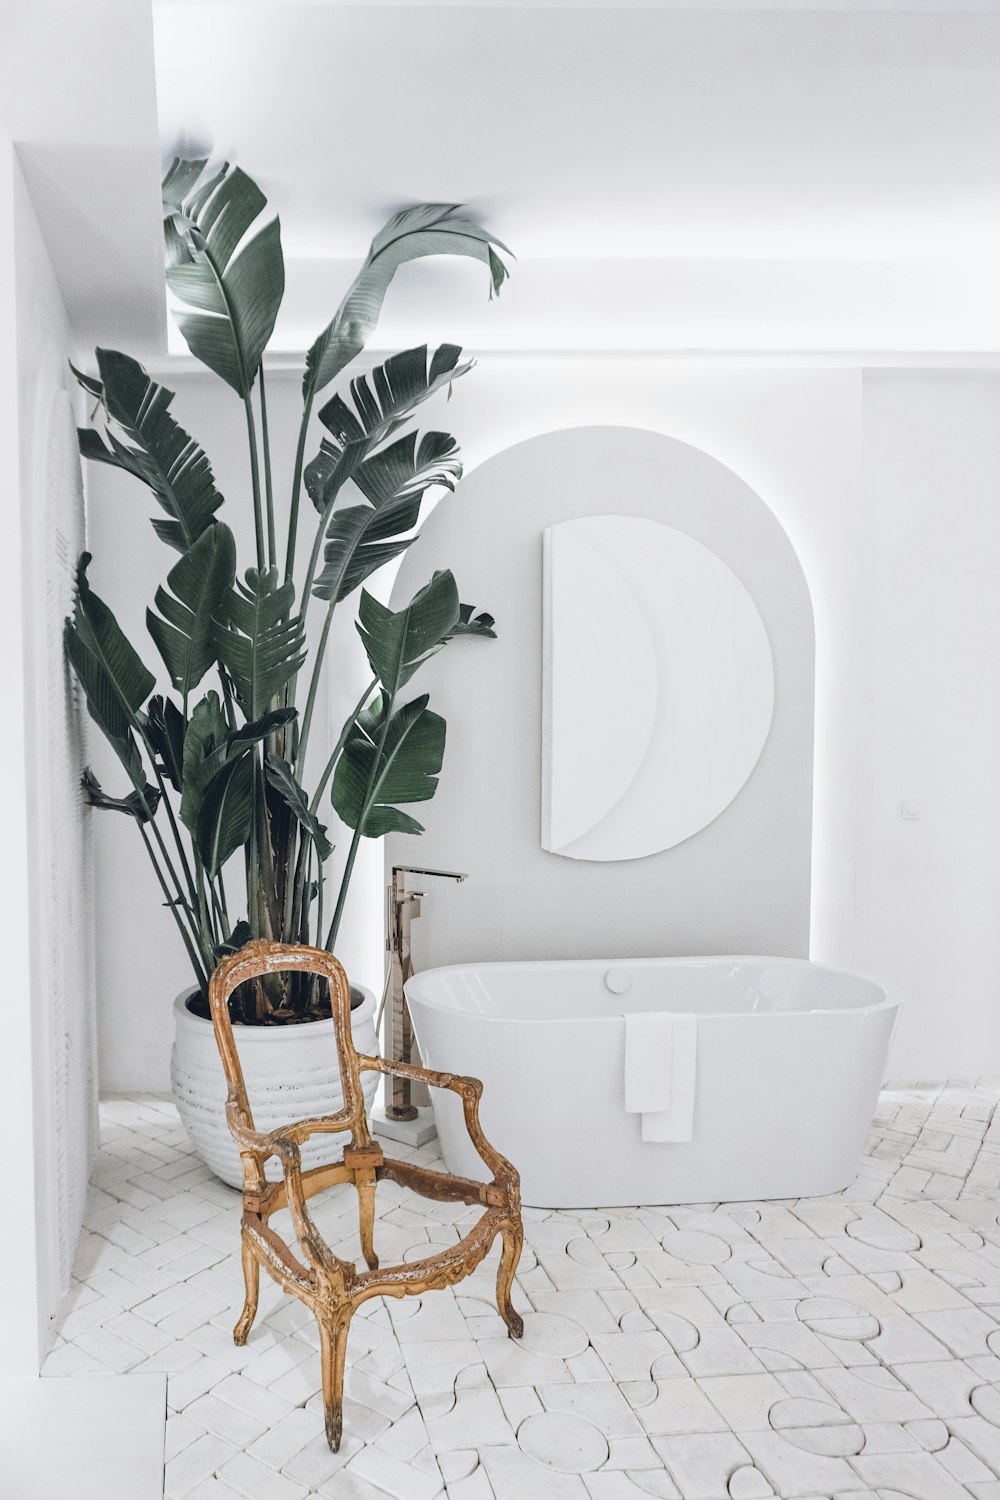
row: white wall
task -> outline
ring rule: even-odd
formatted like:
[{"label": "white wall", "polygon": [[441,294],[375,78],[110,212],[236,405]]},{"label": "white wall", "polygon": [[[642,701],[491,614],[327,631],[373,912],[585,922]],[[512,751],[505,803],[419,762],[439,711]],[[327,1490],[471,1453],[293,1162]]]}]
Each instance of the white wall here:
[{"label": "white wall", "polygon": [[[872,371],[701,359],[487,357],[424,420],[457,434],[470,469],[489,456],[538,433],[575,425],[621,423],[665,432],[704,449],[734,470],[770,505],[797,552],[809,585],[816,622],[816,741],[811,952],[816,959],[869,968],[905,986],[909,1001],[892,1065],[899,1076],[950,1076],[982,1070],[984,1043],[994,1034],[990,936],[1000,877],[1000,828],[992,786],[997,758],[989,685],[998,643],[992,635],[993,498],[1000,488],[996,416],[1000,416],[1000,383],[954,370]],[[165,1087],[170,1043],[169,998],[186,981],[183,956],[128,830],[104,818],[97,822],[103,1087]],[[169,562],[147,527],[148,503],[125,479],[106,470],[90,475],[95,579],[143,638],[142,610]],[[246,487],[239,403],[201,378],[179,372],[177,412],[207,444],[230,502],[230,523]],[[381,864],[372,846],[357,878],[355,914],[345,925],[345,951],[353,973],[372,985],[381,973]],[[289,371],[270,380],[273,425],[286,449],[296,406],[297,376]],[[139,955],[154,980],[138,995],[120,961],[123,954]],[[924,821],[903,823],[898,804],[905,798],[926,801]],[[983,676],[983,690],[965,700],[967,673]],[[346,703],[354,668],[340,689]]]},{"label": "white wall", "polygon": [[[14,731],[0,737],[0,766],[4,786],[11,789],[5,820],[3,935],[6,953],[5,978],[9,1000],[4,1049],[0,1049],[0,1127],[6,1140],[23,1143],[20,1150],[10,1150],[6,1168],[8,1201],[19,1205],[20,1233],[7,1237],[0,1293],[4,1337],[0,1344],[0,1374],[27,1375],[38,1372],[38,1247],[35,1222],[36,1186],[30,1124],[34,1117],[30,991],[31,979],[27,875],[29,838],[26,803],[17,791],[27,785],[29,762],[25,732],[24,628],[21,517],[18,503],[6,505],[8,554],[13,560],[5,589],[0,590],[0,626],[8,664],[7,705]],[[12,143],[0,140],[0,416],[5,494],[17,497],[20,485],[14,208],[16,163]]]},{"label": "white wall", "polygon": [[[871,372],[865,378],[864,413],[867,703],[859,803],[855,957],[857,964],[900,984],[907,999],[894,1056],[895,1074],[909,1078],[976,1075],[1000,1071],[1000,691],[1000,376],[955,373]],[[917,803],[918,818],[902,817],[903,802]]]},{"label": "white wall", "polygon": [[[430,692],[431,707],[447,719],[448,737],[441,785],[433,801],[411,809],[426,830],[422,838],[396,834],[387,840],[386,862],[466,871],[466,883],[414,880],[427,893],[416,956],[421,967],[483,959],[646,957],[680,953],[761,952],[803,957],[808,954],[813,783],[813,621],[808,591],[795,553],[766,503],[731,470],[697,448],[655,432],[614,425],[590,425],[542,434],[492,457],[467,477],[458,493],[441,501],[399,570],[392,603],[399,609],[437,569],[452,568],[463,600],[496,616],[496,642],[455,641],[421,669],[405,697]],[[542,530],[558,522],[608,513],[643,516],[691,535],[738,575],[764,621],[773,658],[776,701],[767,741],[745,785],[727,807],[695,836],[643,858],[608,862],[562,858],[541,848],[542,712]],[[617,734],[630,735],[629,715],[616,720]],[[811,459],[819,475],[826,450],[814,450]],[[587,713],[600,717],[607,705],[594,699]]]},{"label": "white wall", "polygon": [[816,696],[811,943],[814,956],[824,960],[850,951],[853,940],[854,833],[856,688],[862,650],[859,605],[860,569],[856,537],[861,505],[861,376],[859,370],[785,369],[724,360],[621,358],[486,359],[458,388],[446,418],[461,439],[470,466],[536,433],[587,424],[620,423],[666,433],[698,447],[732,469],[770,506],[797,554],[811,592],[816,632]]},{"label": "white wall", "polygon": [[[0,1372],[35,1375],[79,1233],[94,1138],[95,1072],[90,1041],[93,1002],[88,925],[61,909],[59,940],[52,934],[53,894],[86,890],[76,802],[77,766],[71,756],[72,737],[60,676],[54,692],[49,667],[70,593],[68,574],[56,579],[56,531],[82,528],[81,497],[74,464],[60,465],[67,431],[52,424],[55,411],[66,421],[65,362],[72,348],[68,320],[16,154],[8,141],[0,149],[0,400],[5,422],[3,449],[9,570],[0,608],[7,672],[9,726],[0,753],[7,803],[4,828],[4,949],[8,1002],[5,1044],[0,1059],[0,1128],[11,1145],[7,1162],[9,1202],[17,1205],[17,1233],[7,1237],[3,1278],[0,1282]],[[54,806],[66,813],[51,840]],[[52,529],[43,535],[42,517]]]}]

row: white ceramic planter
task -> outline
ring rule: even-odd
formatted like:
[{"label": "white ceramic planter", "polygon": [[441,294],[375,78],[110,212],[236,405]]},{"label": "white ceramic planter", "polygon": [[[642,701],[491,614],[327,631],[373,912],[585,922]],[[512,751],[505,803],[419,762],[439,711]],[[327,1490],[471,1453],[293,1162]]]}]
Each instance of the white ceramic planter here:
[{"label": "white ceramic planter", "polygon": [[[233,1026],[234,1034],[257,1130],[267,1131],[292,1122],[335,1112],[344,1103],[332,1022],[328,1019],[281,1027]],[[171,1059],[172,1088],[180,1117],[200,1158],[224,1183],[242,1188],[241,1162],[225,1118],[226,1083],[211,1021],[192,1013],[186,1005],[193,991],[186,991],[174,1001],[175,1035]],[[373,1056],[378,1050],[374,1024],[376,1004],[372,991],[363,990],[364,1002],[351,1012],[352,1033],[357,1050]],[[346,1138],[338,1133],[316,1136],[301,1147],[304,1169],[339,1159]],[[367,1107],[371,1108],[380,1075],[373,1072],[361,1075]],[[267,1163],[267,1177],[280,1181],[282,1171],[276,1158]]]}]

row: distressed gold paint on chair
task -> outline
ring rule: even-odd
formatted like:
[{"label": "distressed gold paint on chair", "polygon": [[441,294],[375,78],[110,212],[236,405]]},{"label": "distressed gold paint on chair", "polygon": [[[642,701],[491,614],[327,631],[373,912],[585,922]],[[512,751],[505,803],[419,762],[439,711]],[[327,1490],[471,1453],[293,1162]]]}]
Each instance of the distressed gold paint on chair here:
[{"label": "distressed gold paint on chair", "polygon": [[[344,969],[332,955],[320,949],[253,941],[221,964],[211,979],[209,998],[214,1029],[228,1083],[227,1121],[241,1153],[243,1172],[242,1260],[246,1289],[245,1305],[233,1332],[236,1344],[245,1344],[257,1309],[260,1267],[313,1311],[319,1328],[326,1435],[334,1452],[341,1441],[345,1358],[350,1319],[357,1308],[372,1297],[418,1295],[462,1281],[482,1261],[498,1234],[503,1242],[497,1281],[497,1305],[511,1336],[520,1337],[524,1326],[510,1297],[523,1240],[518,1172],[487,1142],[477,1118],[482,1085],[478,1080],[359,1054],[354,1047],[350,1025],[350,992]],[[234,1038],[227,1000],[238,985],[272,973],[290,970],[312,973],[328,980],[344,1103],[336,1113],[293,1123],[265,1134],[256,1132]],[[360,1074],[375,1071],[450,1090],[461,1096],[468,1135],[493,1178],[483,1183],[385,1157],[368,1132]],[[376,1184],[385,1178],[428,1198],[484,1206],[483,1216],[456,1244],[420,1260],[381,1268],[373,1245]],[[361,1244],[367,1272],[333,1254],[309,1215],[307,1200],[326,1187],[351,1182],[358,1193]],[[350,1132],[342,1161],[302,1171],[299,1145],[315,1133]],[[304,1262],[268,1223],[271,1215],[287,1207]],[[282,1164],[283,1182],[267,1182],[263,1164],[274,1155]]]}]

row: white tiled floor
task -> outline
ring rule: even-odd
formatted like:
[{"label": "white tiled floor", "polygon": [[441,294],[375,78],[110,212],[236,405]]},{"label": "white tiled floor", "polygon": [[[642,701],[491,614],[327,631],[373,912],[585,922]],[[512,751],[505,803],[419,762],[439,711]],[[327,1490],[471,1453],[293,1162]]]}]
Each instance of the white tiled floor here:
[{"label": "white tiled floor", "polygon": [[[307,1312],[263,1278],[260,1315],[245,1349],[234,1347],[230,1330],[243,1300],[238,1248],[239,1199],[196,1162],[170,1103],[154,1098],[108,1101],[87,1227],[45,1374],[75,1376],[95,1371],[164,1370],[169,1374],[166,1491],[169,1500],[296,1500],[313,1494],[340,1500],[588,1500],[755,1500],[772,1495],[803,1500],[1000,1500],[1000,1079],[896,1089],[883,1095],[868,1154],[856,1183],[840,1196],[796,1202],[572,1212],[525,1211],[526,1245],[515,1298],[526,1316],[523,1344],[508,1340],[492,1303],[495,1256],[458,1288],[399,1303],[368,1304],[351,1327],[343,1451],[330,1455],[322,1434],[317,1340]],[[376,1242],[384,1261],[418,1256],[455,1237],[470,1209],[412,1198],[384,1184]],[[354,1193],[337,1188],[313,1203],[322,1226],[339,1253],[356,1253]],[[410,1154],[432,1163],[434,1146]]]}]

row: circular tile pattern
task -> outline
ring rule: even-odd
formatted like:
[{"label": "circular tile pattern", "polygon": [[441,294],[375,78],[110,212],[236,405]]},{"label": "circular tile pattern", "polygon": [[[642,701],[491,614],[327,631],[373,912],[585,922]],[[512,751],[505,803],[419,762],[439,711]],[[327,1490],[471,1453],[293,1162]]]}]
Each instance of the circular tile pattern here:
[{"label": "circular tile pattern", "polygon": [[695,1230],[680,1230],[666,1233],[661,1240],[662,1248],[669,1254],[682,1261],[692,1264],[704,1264],[719,1265],[728,1259],[731,1254],[730,1246],[718,1236]]},{"label": "circular tile pattern", "polygon": [[764,1474],[754,1466],[744,1465],[734,1470],[729,1480],[728,1489],[730,1500],[766,1500],[774,1495],[774,1490]]},{"label": "circular tile pattern", "polygon": [[803,1299],[796,1304],[796,1317],[815,1333],[834,1338],[858,1341],[877,1337],[881,1330],[878,1320],[861,1307],[841,1299],[818,1297]]},{"label": "circular tile pattern", "polygon": [[675,1353],[689,1352],[697,1346],[700,1340],[700,1335],[696,1326],[678,1314],[654,1309],[650,1315],[658,1329],[666,1337]]},{"label": "circular tile pattern", "polygon": [[848,1236],[872,1248],[885,1250],[911,1252],[920,1251],[922,1244],[920,1237],[902,1225],[890,1220],[861,1218],[847,1223],[846,1232]]},{"label": "circular tile pattern", "polygon": [[1000,1388],[995,1384],[985,1383],[972,1390],[969,1399],[972,1407],[978,1415],[995,1427],[1000,1427]]},{"label": "circular tile pattern", "polygon": [[927,1418],[914,1421],[906,1424],[906,1429],[921,1445],[928,1452],[942,1451],[950,1440],[950,1434],[944,1421],[938,1418]]},{"label": "circular tile pattern", "polygon": [[519,1344],[525,1349],[537,1354],[566,1358],[581,1354],[589,1345],[589,1336],[579,1324],[561,1314],[543,1313],[527,1313],[524,1319],[524,1332]]},{"label": "circular tile pattern", "polygon": [[600,1431],[584,1419],[571,1414],[551,1412],[532,1414],[523,1420],[517,1432],[518,1444],[523,1452],[549,1468],[562,1472],[580,1474],[594,1471],[602,1466],[609,1457],[608,1443]]},{"label": "circular tile pattern", "polygon": [[864,1435],[859,1425],[852,1421],[839,1407],[827,1402],[806,1398],[788,1398],[776,1402],[770,1409],[768,1416],[771,1427],[786,1440],[802,1450],[819,1456],[843,1458],[858,1454],[864,1446]]},{"label": "circular tile pattern", "polygon": [[670,1476],[663,1470],[642,1470],[631,1472],[629,1476],[634,1487],[645,1494],[652,1496],[656,1500],[676,1500],[677,1491]]}]

